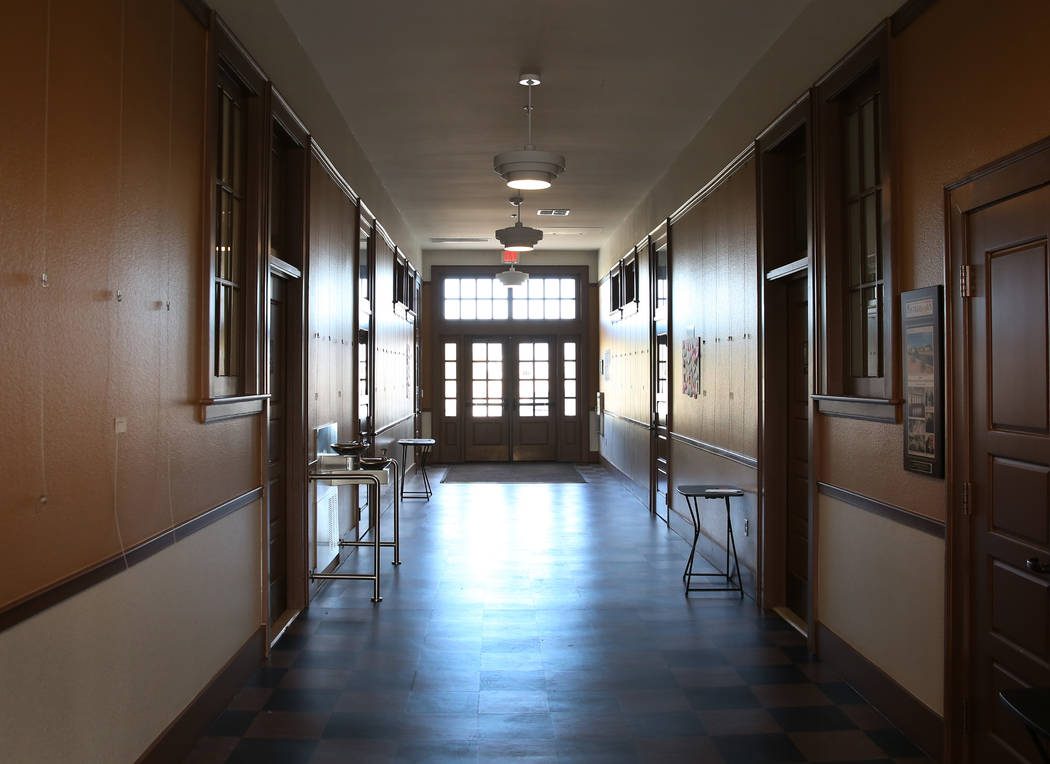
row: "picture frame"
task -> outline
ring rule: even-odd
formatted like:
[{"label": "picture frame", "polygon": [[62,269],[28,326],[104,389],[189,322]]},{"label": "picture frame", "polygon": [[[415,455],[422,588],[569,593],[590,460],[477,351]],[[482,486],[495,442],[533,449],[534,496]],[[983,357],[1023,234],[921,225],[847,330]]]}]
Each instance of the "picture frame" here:
[{"label": "picture frame", "polygon": [[903,466],[905,470],[936,478],[944,478],[944,341],[943,286],[937,285],[901,293],[901,359],[904,424],[903,431]]}]

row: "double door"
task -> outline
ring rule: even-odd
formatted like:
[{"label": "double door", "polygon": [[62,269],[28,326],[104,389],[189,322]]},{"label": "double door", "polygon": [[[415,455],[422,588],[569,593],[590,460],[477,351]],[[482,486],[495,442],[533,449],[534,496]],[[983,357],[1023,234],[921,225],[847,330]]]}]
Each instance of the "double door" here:
[{"label": "double door", "polygon": [[535,461],[556,460],[558,454],[557,423],[563,402],[557,394],[565,385],[565,359],[559,357],[559,349],[553,336],[490,337],[480,336],[466,339],[461,343],[463,382],[459,387],[464,435],[464,461]]}]

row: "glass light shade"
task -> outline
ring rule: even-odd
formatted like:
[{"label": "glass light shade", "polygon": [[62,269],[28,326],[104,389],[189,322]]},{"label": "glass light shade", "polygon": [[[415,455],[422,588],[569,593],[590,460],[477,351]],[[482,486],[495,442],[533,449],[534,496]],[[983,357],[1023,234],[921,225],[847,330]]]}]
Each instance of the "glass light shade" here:
[{"label": "glass light shade", "polygon": [[538,177],[513,177],[513,175],[526,176],[532,175],[532,173],[520,173],[516,174],[512,174],[511,179],[507,181],[507,186],[512,188],[524,190],[541,190],[549,188],[552,184],[549,180],[539,177],[540,173],[534,174]]},{"label": "glass light shade", "polygon": [[556,177],[565,170],[565,157],[553,152],[539,151],[528,145],[524,150],[505,152],[494,157],[493,162],[494,170],[513,188],[529,190],[538,190],[548,188]]}]

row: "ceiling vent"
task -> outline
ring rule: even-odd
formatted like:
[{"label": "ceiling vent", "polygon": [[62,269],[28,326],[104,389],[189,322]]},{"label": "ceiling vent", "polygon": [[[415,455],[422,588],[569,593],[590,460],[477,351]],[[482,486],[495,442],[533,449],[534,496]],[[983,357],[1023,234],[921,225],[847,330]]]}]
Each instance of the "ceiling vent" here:
[{"label": "ceiling vent", "polygon": [[570,215],[571,209],[561,208],[559,209],[543,209],[537,210],[537,215],[544,216],[549,216],[564,217]]},{"label": "ceiling vent", "polygon": [[489,239],[485,237],[432,237],[430,241],[436,244],[455,244],[478,243],[485,243],[489,241]]}]

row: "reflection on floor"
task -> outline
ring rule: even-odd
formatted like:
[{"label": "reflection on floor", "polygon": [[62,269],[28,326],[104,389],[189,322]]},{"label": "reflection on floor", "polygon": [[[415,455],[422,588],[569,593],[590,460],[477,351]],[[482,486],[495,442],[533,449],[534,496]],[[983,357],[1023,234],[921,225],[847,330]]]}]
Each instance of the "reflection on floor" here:
[{"label": "reflection on floor", "polygon": [[[799,634],[776,616],[763,616],[749,599],[740,602],[735,594],[682,596],[681,573],[689,547],[627,494],[619,480],[602,467],[586,466],[584,484],[538,485],[439,484],[431,502],[406,501],[402,513],[402,567],[384,565],[383,602],[373,607],[369,582],[332,582],[282,639],[272,657],[215,722],[189,758],[193,762],[328,762],[443,761],[688,762],[922,761],[917,750],[823,664],[810,660]],[[365,549],[343,569],[371,564]]]}]

